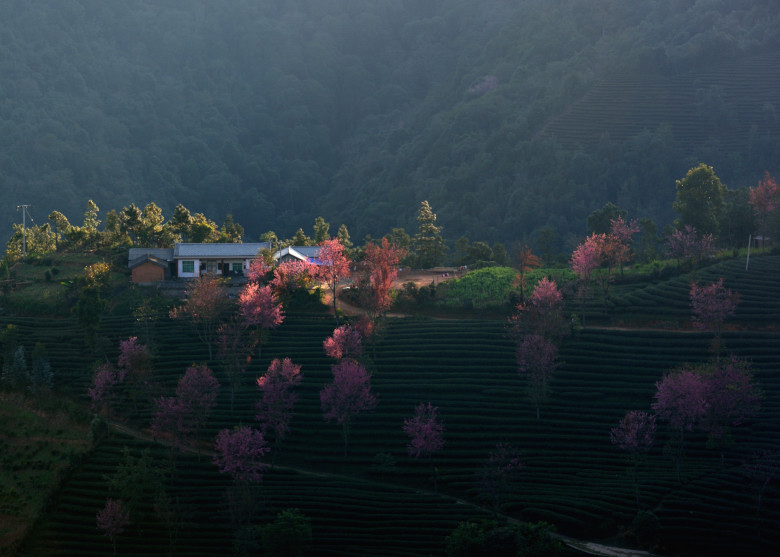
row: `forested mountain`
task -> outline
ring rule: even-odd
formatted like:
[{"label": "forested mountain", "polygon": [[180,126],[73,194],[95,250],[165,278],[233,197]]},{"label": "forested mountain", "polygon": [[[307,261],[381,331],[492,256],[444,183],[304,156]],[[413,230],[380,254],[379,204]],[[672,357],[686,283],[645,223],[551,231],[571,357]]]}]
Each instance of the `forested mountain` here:
[{"label": "forested mountain", "polygon": [[729,188],[754,185],[765,171],[780,171],[780,13],[774,0],[356,0],[8,0],[0,4],[0,222],[19,220],[16,205],[28,202],[38,225],[56,208],[77,222],[89,198],[105,210],[155,201],[168,216],[178,202],[219,222],[229,212],[246,228],[248,240],[270,229],[285,237],[321,216],[336,225],[345,223],[354,237],[385,234],[393,227],[414,228],[419,201],[429,199],[450,242],[464,234],[475,240],[510,242],[549,226],[562,238],[585,232],[585,216],[608,201],[664,225],[673,219],[674,181],[699,162],[710,164]]}]

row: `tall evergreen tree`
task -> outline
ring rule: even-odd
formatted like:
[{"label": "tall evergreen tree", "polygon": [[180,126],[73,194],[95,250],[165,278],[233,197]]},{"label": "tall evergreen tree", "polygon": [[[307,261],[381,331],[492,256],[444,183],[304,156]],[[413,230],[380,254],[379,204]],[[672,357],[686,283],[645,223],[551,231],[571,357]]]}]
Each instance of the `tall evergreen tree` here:
[{"label": "tall evergreen tree", "polygon": [[446,250],[446,246],[442,236],[441,227],[436,225],[437,216],[432,210],[427,200],[422,202],[417,214],[418,231],[414,238],[413,243],[417,259],[418,267],[425,268],[433,267],[440,263]]},{"label": "tall evergreen tree", "polygon": [[313,228],[314,232],[314,237],[313,241],[315,245],[319,245],[325,241],[330,239],[329,233],[329,229],[330,225],[325,221],[323,217],[319,216],[315,219]]}]

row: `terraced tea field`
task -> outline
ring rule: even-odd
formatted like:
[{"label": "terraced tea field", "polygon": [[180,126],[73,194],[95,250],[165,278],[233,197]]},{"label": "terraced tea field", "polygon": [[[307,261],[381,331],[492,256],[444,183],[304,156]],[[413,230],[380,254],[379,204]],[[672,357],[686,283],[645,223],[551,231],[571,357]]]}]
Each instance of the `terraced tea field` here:
[{"label": "terraced tea field", "polygon": [[[288,356],[302,366],[303,381],[291,431],[261,487],[255,524],[266,524],[280,509],[296,507],[312,520],[312,553],[318,555],[444,555],[445,537],[462,520],[489,517],[489,513],[451,498],[480,503],[477,473],[496,442],[508,443],[522,451],[524,465],[516,489],[506,493],[504,511],[514,518],[549,521],[565,534],[591,539],[612,539],[629,528],[637,509],[628,461],[609,441],[609,431],[629,409],[649,410],[656,383],[667,370],[684,363],[707,361],[711,336],[706,332],[586,328],[565,342],[549,401],[542,406],[540,421],[526,399],[524,382],[515,370],[514,348],[501,321],[413,319],[390,319],[366,354],[379,404],[375,412],[357,417],[351,431],[348,456],[344,457],[340,427],[323,421],[318,391],[332,378],[321,344],[335,326],[331,317],[293,314],[271,334],[260,361],[254,361],[236,394],[235,410],[231,415],[227,383],[217,361],[212,364],[222,384],[217,407],[203,433],[202,460],[191,454],[178,456],[175,474],[167,479],[167,490],[177,498],[186,518],[174,539],[174,554],[209,555],[230,553],[232,533],[226,496],[231,484],[209,461],[210,440],[225,426],[255,423],[253,405],[259,396],[253,382],[272,358]],[[780,449],[780,333],[767,328],[778,318],[778,257],[751,261],[751,273],[742,276],[738,262],[721,263],[698,273],[701,281],[726,275],[727,286],[739,291],[743,301],[735,321],[741,329],[724,332],[726,349],[750,361],[765,398],[758,418],[736,429],[722,467],[719,451],[707,448],[702,432],[689,435],[679,484],[671,457],[664,453],[671,432],[660,426],[656,445],[639,469],[641,507],[656,513],[661,523],[662,553],[712,555],[730,548],[745,554],[768,552],[780,544],[780,492],[775,481],[768,484],[758,511],[758,490],[743,467],[756,449]],[[111,494],[105,476],[114,473],[124,445],[137,455],[147,446],[156,462],[167,462],[168,448],[117,434],[97,448],[66,485],[28,543],[29,555],[104,555],[111,546],[95,527],[95,514]],[[18,320],[28,343],[47,338],[57,379],[85,403],[90,361],[69,321]],[[154,326],[155,393],[170,395],[188,364],[207,360],[207,350],[184,324],[163,319]],[[669,314],[684,322],[687,303],[687,280],[677,279],[622,294],[610,311]],[[445,448],[430,458],[415,460],[406,455],[407,439],[400,427],[419,402],[437,405],[445,424]],[[170,532],[154,517],[148,501],[149,515],[128,528],[118,541],[119,555],[166,555],[171,549]],[[133,429],[149,430],[150,407],[128,403],[116,411]],[[102,332],[111,347],[134,332],[130,322],[106,319]]]}]

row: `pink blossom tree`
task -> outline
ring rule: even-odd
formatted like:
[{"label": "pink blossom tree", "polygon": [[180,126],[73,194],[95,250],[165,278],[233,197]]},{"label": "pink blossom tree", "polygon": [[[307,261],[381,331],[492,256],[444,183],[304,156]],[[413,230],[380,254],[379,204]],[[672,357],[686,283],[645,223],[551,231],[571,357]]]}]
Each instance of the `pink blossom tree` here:
[{"label": "pink blossom tree", "polygon": [[684,448],[685,432],[693,430],[705,416],[706,408],[706,386],[702,376],[693,369],[684,368],[665,375],[662,380],[656,383],[656,391],[652,408],[660,420],[668,422],[676,434],[677,451],[675,458],[675,465],[678,481],[681,480],[681,464]]},{"label": "pink blossom tree", "polygon": [[321,406],[324,418],[328,422],[335,421],[342,426],[342,432],[344,443],[344,452],[346,457],[348,446],[348,438],[351,424],[355,417],[361,413],[373,410],[377,404],[377,400],[371,391],[370,376],[364,367],[352,360],[346,359],[331,367],[334,377],[333,382],[324,386],[320,393]]},{"label": "pink blossom tree", "polygon": [[186,290],[187,300],[185,304],[175,307],[168,315],[174,319],[187,319],[194,327],[200,340],[207,345],[210,361],[213,357],[213,345],[219,322],[228,309],[228,299],[225,291],[222,287],[220,279],[210,275],[204,275],[190,281]]},{"label": "pink blossom tree", "polygon": [[429,403],[421,403],[417,406],[413,417],[404,419],[403,430],[409,437],[410,441],[407,447],[410,456],[417,458],[421,456],[430,456],[434,453],[440,451],[444,445],[443,431],[444,427],[438,416],[438,408]]},{"label": "pink blossom tree", "polygon": [[92,386],[88,387],[88,393],[91,402],[91,406],[94,411],[99,411],[102,407],[110,417],[111,407],[116,397],[116,387],[120,382],[120,373],[111,363],[106,363],[98,367],[93,378]]},{"label": "pink blossom tree", "polygon": [[683,260],[692,265],[699,262],[713,251],[714,238],[712,234],[700,234],[692,225],[686,225],[681,229],[675,229],[666,239],[667,252],[669,256],[678,260],[678,267],[680,261]]},{"label": "pink blossom tree", "polygon": [[498,443],[494,450],[490,451],[487,460],[479,472],[479,481],[480,497],[489,501],[494,513],[499,513],[505,496],[514,490],[516,481],[524,465],[521,458],[521,453],[510,444]]},{"label": "pink blossom tree", "polygon": [[622,216],[618,216],[617,219],[611,219],[610,223],[611,227],[609,237],[609,242],[611,246],[610,254],[613,262],[620,270],[622,275],[624,265],[632,258],[631,247],[633,236],[640,231],[639,225],[636,220],[626,221]]},{"label": "pink blossom tree", "polygon": [[645,455],[651,448],[655,440],[656,422],[655,416],[646,412],[634,410],[628,412],[616,427],[612,428],[610,435],[611,442],[627,453],[632,466],[637,510],[640,510],[640,489],[638,477],[638,467]]},{"label": "pink blossom tree", "polygon": [[[780,204],[780,188],[773,177],[766,171],[763,179],[759,181],[758,186],[749,189],[749,200],[754,212],[760,218],[762,235],[766,236],[766,221],[770,214],[774,212]],[[762,248],[764,242],[762,238]]]},{"label": "pink blossom tree", "polygon": [[324,340],[323,345],[326,355],[331,358],[338,360],[349,358],[357,360],[363,354],[362,336],[360,332],[354,327],[347,325],[342,325],[334,330],[332,335]]},{"label": "pink blossom tree", "polygon": [[125,527],[130,523],[129,512],[124,506],[121,499],[112,499],[108,498],[106,502],[105,507],[96,513],[97,528],[103,531],[104,535],[108,537],[112,544],[114,557],[116,554],[116,542],[119,535],[124,532]]},{"label": "pink blossom tree", "polygon": [[251,362],[251,355],[258,340],[256,335],[248,334],[248,327],[245,320],[240,316],[233,315],[229,320],[219,326],[217,339],[218,351],[231,390],[230,409],[232,416],[234,409],[235,391]]},{"label": "pink blossom tree", "polygon": [[336,237],[325,241],[320,244],[317,258],[320,263],[317,269],[317,278],[325,282],[331,292],[333,299],[334,316],[337,316],[337,292],[338,286],[341,280],[349,276],[350,272],[349,265],[349,261],[344,246]]},{"label": "pink blossom tree", "polygon": [[536,285],[526,304],[517,304],[515,313],[511,319],[511,325],[514,333],[519,337],[526,333],[536,334],[552,340],[560,339],[564,333],[565,325],[562,314],[563,302],[563,297],[555,281],[544,277]]},{"label": "pink blossom tree", "polygon": [[734,313],[739,300],[739,295],[725,288],[723,279],[721,278],[715,283],[700,287],[695,283],[691,283],[690,298],[693,324],[698,328],[711,330],[714,335],[712,346],[717,358],[719,358],[722,326],[726,319]]},{"label": "pink blossom tree", "polygon": [[307,260],[295,260],[293,261],[285,261],[279,264],[274,270],[272,279],[270,283],[276,295],[282,298],[291,296],[296,291],[301,288],[308,288],[312,282],[317,272],[317,266]]},{"label": "pink blossom tree", "polygon": [[288,434],[294,406],[299,398],[294,389],[300,385],[302,381],[301,366],[294,364],[288,357],[282,360],[274,359],[270,364],[266,373],[256,380],[258,388],[262,393],[262,397],[256,404],[256,418],[261,425],[262,434],[267,438],[269,433],[273,435],[274,443],[277,453],[281,442]]},{"label": "pink blossom tree", "polygon": [[[444,426],[438,415],[438,408],[429,403],[421,403],[417,406],[413,417],[404,419],[403,430],[408,436],[410,440],[407,448],[409,455],[416,459],[421,456],[429,457],[434,453],[442,450],[445,442],[443,436]],[[434,467],[434,490],[437,491],[437,469]]]},{"label": "pink blossom tree", "polygon": [[151,354],[147,346],[138,342],[138,337],[131,337],[126,340],[120,341],[119,345],[120,351],[117,362],[121,382],[125,383],[129,388],[128,396],[137,409],[139,395],[149,396],[151,388],[150,382],[152,371],[152,361]]},{"label": "pink blossom tree", "polygon": [[515,283],[519,288],[520,298],[520,303],[525,304],[526,277],[527,273],[533,269],[541,266],[542,263],[539,257],[534,254],[529,246],[523,244],[517,247],[516,251],[517,273]]},{"label": "pink blossom tree", "polygon": [[721,455],[721,464],[725,459],[725,448],[729,442],[732,428],[740,425],[757,414],[761,405],[761,392],[753,377],[749,363],[732,356],[726,361],[715,364],[712,369],[706,370],[704,375],[706,407],[704,415],[701,420],[701,427],[709,436],[708,445],[719,448]]},{"label": "pink blossom tree", "polygon": [[593,234],[577,247],[572,254],[570,261],[570,267],[579,279],[578,292],[581,302],[581,317],[583,325],[585,324],[585,304],[593,272],[600,266],[602,256],[600,244]]},{"label": "pink blossom tree", "polygon": [[394,245],[386,238],[382,238],[381,244],[376,244],[371,242],[367,244],[365,252],[365,264],[368,270],[369,291],[370,295],[367,304],[370,313],[375,316],[384,314],[392,305],[392,285],[398,273],[398,264],[405,254],[405,250]]},{"label": "pink blossom tree", "polygon": [[248,283],[242,291],[239,297],[239,311],[247,326],[255,326],[259,330],[258,347],[258,358],[262,357],[262,345],[267,331],[274,328],[284,321],[284,312],[282,306],[270,285],[260,286],[256,283]]},{"label": "pink blossom tree", "polygon": [[200,430],[207,420],[215,404],[219,385],[211,370],[204,365],[188,367],[183,377],[178,381],[175,397],[161,397],[156,400],[156,411],[153,417],[152,428],[155,436],[163,435],[173,438],[175,446],[180,447],[189,441],[197,442]]},{"label": "pink blossom tree", "polygon": [[267,277],[271,269],[264,259],[258,258],[251,261],[247,276],[250,282],[262,283]]},{"label": "pink blossom tree", "polygon": [[240,426],[233,429],[223,429],[218,433],[215,443],[215,453],[213,459],[213,463],[218,466],[220,473],[227,473],[239,484],[259,483],[262,479],[263,473],[268,466],[262,459],[270,450],[264,437],[260,432],[247,426]]},{"label": "pink blossom tree", "polygon": [[529,334],[524,336],[523,340],[519,343],[516,354],[519,373],[527,378],[527,391],[529,399],[536,410],[536,419],[540,420],[540,407],[547,399],[549,395],[549,385],[557,366],[557,349],[554,343],[540,335]]}]

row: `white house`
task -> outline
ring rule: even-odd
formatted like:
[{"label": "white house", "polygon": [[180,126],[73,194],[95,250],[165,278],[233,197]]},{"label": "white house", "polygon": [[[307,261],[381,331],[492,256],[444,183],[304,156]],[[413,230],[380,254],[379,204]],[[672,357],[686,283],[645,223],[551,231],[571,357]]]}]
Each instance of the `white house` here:
[{"label": "white house", "polygon": [[174,247],[173,259],[176,276],[182,278],[193,278],[205,274],[212,274],[218,276],[245,275],[248,271],[252,260],[257,259],[261,250],[270,248],[270,242],[262,242],[260,243],[176,243]]}]

